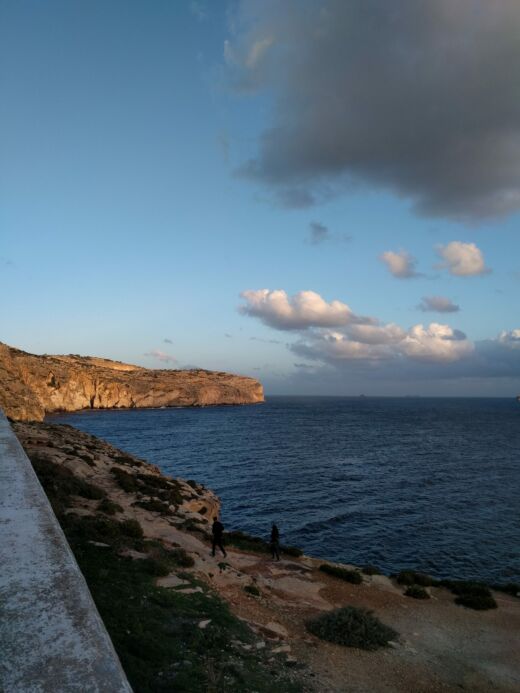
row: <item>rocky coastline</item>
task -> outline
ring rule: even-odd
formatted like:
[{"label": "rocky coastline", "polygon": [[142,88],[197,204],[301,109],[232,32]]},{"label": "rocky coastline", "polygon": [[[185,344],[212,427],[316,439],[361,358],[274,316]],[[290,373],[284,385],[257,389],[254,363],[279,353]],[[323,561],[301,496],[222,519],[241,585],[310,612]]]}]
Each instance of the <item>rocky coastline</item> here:
[{"label": "rocky coastline", "polygon": [[[498,607],[480,612],[457,603],[451,590],[435,581],[424,582],[422,599],[411,587],[418,588],[424,576],[407,571],[396,579],[348,565],[342,566],[301,555],[295,550],[284,553],[281,561],[272,561],[263,542],[237,532],[227,534],[227,558],[210,556],[209,520],[221,510],[218,497],[195,481],[167,478],[159,469],[94,437],[65,425],[19,422],[12,425],[36,471],[75,554],[134,690],[227,691],[412,691],[514,691],[520,686],[520,666],[516,656],[520,643],[520,602],[514,595],[493,591],[492,598]],[[396,636],[383,647],[365,650],[322,640],[307,626],[310,620],[346,607],[374,613]]]},{"label": "rocky coastline", "polygon": [[0,406],[8,417],[14,420],[31,421],[43,421],[46,414],[61,411],[76,411],[84,409],[117,408],[150,408],[180,406],[238,405],[260,403],[265,400],[261,383],[250,377],[200,369],[186,370],[161,369],[153,370],[106,359],[73,355],[33,355],[0,342]]}]

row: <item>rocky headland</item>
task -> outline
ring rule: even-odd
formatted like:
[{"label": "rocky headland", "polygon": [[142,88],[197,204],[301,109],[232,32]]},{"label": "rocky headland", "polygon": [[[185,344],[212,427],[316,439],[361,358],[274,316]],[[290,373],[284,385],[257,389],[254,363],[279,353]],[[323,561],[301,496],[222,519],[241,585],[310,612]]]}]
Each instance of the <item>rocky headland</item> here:
[{"label": "rocky headland", "polygon": [[[470,583],[464,587],[474,608],[467,608],[457,595],[460,584],[442,584],[410,571],[393,578],[378,574],[376,569],[334,564],[286,550],[280,561],[271,561],[265,542],[236,532],[226,535],[227,557],[211,557],[209,526],[219,507],[219,498],[198,483],[165,477],[158,468],[69,426],[40,423],[17,423],[12,425],[32,462],[77,559],[131,683],[135,691],[238,691],[277,692],[315,691],[321,693],[345,691],[394,693],[405,691],[428,693],[460,691],[511,693],[520,689],[520,603],[517,596]],[[309,620],[334,613],[344,607],[372,611],[393,634],[385,646],[365,649],[325,641],[309,628]]]},{"label": "rocky headland", "polygon": [[0,342],[0,406],[10,419],[25,421],[42,421],[47,413],[87,409],[164,407],[179,406],[237,405],[264,402],[263,386],[253,378],[226,373],[203,370],[153,370],[105,359],[72,355],[33,355]]}]

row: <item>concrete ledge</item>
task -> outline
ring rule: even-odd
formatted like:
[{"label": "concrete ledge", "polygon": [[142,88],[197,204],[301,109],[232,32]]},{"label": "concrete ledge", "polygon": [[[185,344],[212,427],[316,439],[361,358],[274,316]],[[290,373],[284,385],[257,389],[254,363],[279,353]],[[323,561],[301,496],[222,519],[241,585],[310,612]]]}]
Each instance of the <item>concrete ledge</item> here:
[{"label": "concrete ledge", "polygon": [[0,410],[0,690],[7,693],[41,692],[58,693],[71,691],[92,692],[131,692],[130,687],[106,630],[69,546],[28,459],[4,415]]}]

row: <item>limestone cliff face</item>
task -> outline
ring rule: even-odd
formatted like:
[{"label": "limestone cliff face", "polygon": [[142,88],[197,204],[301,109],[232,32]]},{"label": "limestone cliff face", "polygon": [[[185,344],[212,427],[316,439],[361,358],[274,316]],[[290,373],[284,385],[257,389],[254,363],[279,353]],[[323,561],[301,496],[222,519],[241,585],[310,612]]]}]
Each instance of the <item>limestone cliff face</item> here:
[{"label": "limestone cliff face", "polygon": [[262,385],[253,378],[226,373],[201,370],[152,370],[99,358],[72,355],[64,356],[33,355],[0,343],[0,406],[7,416],[15,420],[32,421],[42,421],[46,413],[61,411],[74,411],[90,408],[140,408],[178,406],[203,406],[225,404],[246,404],[262,402],[264,398]]}]

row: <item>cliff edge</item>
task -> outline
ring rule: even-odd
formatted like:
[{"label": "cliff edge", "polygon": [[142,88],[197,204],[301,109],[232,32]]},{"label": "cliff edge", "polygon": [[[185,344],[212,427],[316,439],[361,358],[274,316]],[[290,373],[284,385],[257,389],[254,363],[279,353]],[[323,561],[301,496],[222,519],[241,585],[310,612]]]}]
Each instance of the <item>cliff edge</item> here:
[{"label": "cliff edge", "polygon": [[179,406],[201,406],[231,404],[250,404],[264,401],[262,385],[253,378],[226,373],[202,370],[153,370],[100,358],[71,355],[33,355],[0,342],[0,406],[11,419],[25,421],[42,421],[45,414],[60,411],[75,411],[83,409],[120,408],[141,408]]}]

